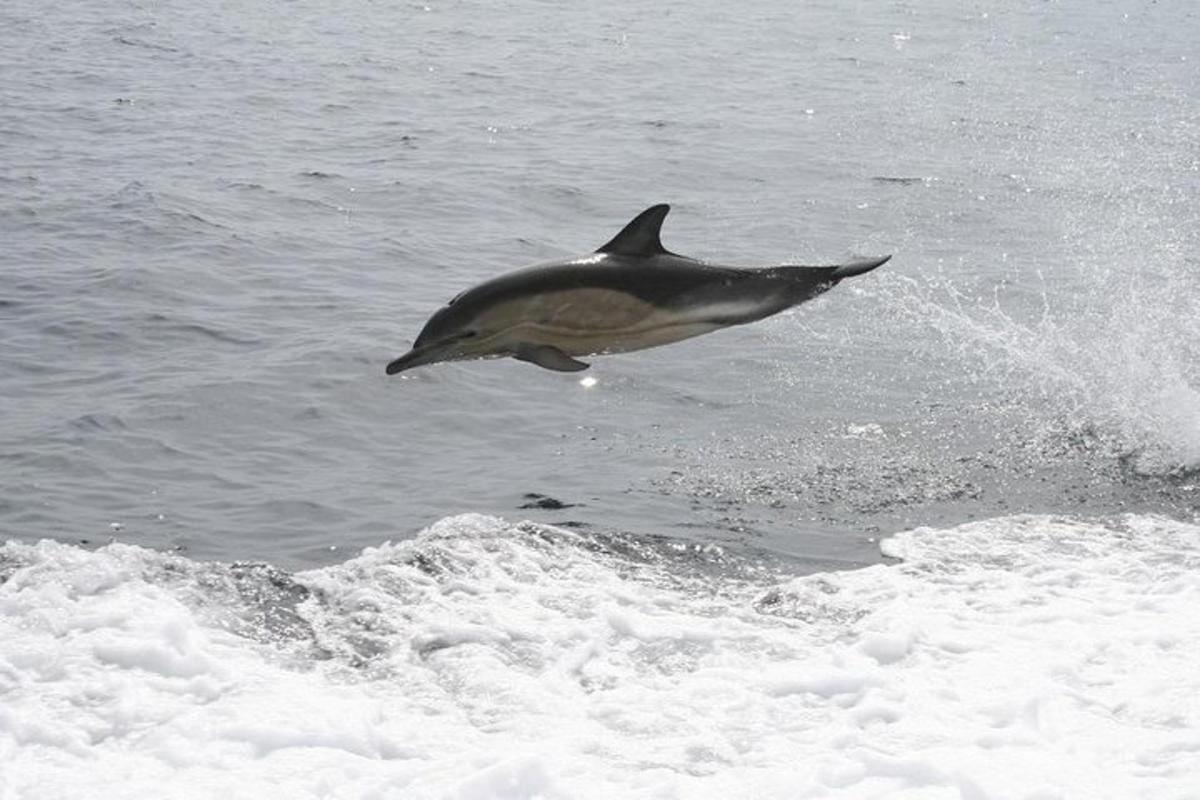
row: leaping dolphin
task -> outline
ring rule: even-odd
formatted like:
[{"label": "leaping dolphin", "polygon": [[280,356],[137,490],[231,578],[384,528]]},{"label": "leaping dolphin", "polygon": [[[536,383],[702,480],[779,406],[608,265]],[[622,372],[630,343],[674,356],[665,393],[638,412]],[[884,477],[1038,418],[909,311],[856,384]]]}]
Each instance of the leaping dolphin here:
[{"label": "leaping dolphin", "polygon": [[618,353],[664,345],[724,328],[760,320],[820,295],[845,278],[863,274],[889,261],[890,256],[857,260],[834,266],[785,266],[751,269],[712,265],[669,252],[661,245],[660,230],[670,206],[661,203],[642,212],[611,240],[588,257],[537,265],[499,276],[460,293],[430,317],[409,352],[387,364],[387,375],[438,362],[510,356],[551,370],[573,372],[590,366],[574,357]]}]

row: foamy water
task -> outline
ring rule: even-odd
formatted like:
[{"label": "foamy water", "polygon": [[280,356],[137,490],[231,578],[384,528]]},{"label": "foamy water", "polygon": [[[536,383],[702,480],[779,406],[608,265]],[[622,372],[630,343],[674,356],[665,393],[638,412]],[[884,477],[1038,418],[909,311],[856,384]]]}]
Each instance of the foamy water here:
[{"label": "foamy water", "polygon": [[411,541],[372,548],[343,564],[292,575],[260,567],[200,563],[119,544],[91,552],[51,542],[3,547],[0,593],[0,796],[16,798],[133,797],[595,797],[1194,797],[1200,768],[1200,616],[1200,527],[1135,515],[1105,523],[1035,516],[999,518],[948,529],[918,529],[891,536],[880,545],[899,564],[789,578],[781,567],[679,542],[587,537],[561,529],[464,515],[443,520]]}]

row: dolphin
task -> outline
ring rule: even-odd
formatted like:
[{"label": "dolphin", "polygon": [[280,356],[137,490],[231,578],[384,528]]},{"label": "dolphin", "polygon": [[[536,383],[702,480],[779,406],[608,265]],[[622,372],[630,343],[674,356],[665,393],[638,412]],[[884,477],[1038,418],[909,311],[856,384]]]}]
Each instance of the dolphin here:
[{"label": "dolphin", "polygon": [[856,260],[834,266],[781,266],[761,268],[741,268],[709,264],[665,250],[659,232],[670,207],[664,203],[644,210],[610,241],[585,257],[536,265],[502,275],[460,293],[430,317],[409,352],[388,363],[385,373],[392,375],[414,367],[448,361],[510,357],[556,371],[575,372],[590,366],[575,357],[628,352],[668,344],[728,327],[761,320],[820,295],[844,279],[868,272],[888,261],[891,256]]}]

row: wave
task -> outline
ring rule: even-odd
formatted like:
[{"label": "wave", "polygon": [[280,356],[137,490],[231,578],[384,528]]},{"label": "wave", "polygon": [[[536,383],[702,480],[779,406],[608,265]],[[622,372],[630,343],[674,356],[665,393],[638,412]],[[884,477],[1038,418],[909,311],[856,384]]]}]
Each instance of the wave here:
[{"label": "wave", "polygon": [[897,534],[881,544],[894,565],[799,576],[764,558],[679,541],[583,533],[468,514],[443,520],[410,541],[383,544],[339,565],[293,574],[266,565],[206,563],[117,543],[92,551],[48,541],[0,547],[0,750],[6,754],[0,792],[12,797],[262,795],[359,797],[922,796],[938,792],[984,798],[1037,794],[1121,797],[1174,796],[1186,790],[1200,765],[1199,618],[1192,612],[1200,589],[1200,527],[1156,517],[1128,516],[1106,521],[1024,516]]}]

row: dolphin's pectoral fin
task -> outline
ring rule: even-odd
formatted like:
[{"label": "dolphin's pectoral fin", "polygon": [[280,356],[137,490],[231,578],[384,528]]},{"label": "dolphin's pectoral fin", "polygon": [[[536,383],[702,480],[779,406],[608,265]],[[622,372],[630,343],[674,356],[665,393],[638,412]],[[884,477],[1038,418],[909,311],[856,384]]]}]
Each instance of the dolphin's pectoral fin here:
[{"label": "dolphin's pectoral fin", "polygon": [[574,372],[587,369],[590,365],[573,358],[554,346],[548,345],[521,344],[517,349],[513,357],[519,360],[529,362],[550,370],[564,372]]}]

